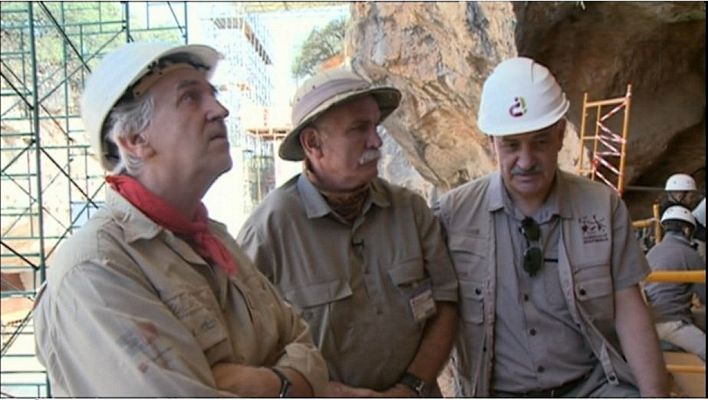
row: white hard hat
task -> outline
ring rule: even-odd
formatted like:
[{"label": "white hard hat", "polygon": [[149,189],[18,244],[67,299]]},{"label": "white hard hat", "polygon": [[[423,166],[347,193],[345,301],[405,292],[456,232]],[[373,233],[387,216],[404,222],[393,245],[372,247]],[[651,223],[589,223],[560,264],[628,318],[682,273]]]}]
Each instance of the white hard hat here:
[{"label": "white hard hat", "polygon": [[113,157],[107,157],[108,153],[106,138],[102,138],[102,128],[105,120],[111,110],[128,89],[149,71],[149,66],[155,61],[167,56],[182,53],[188,54],[206,67],[207,80],[211,77],[218,62],[222,57],[220,53],[211,47],[204,45],[178,45],[154,42],[133,42],[124,45],[106,55],[92,72],[85,85],[81,100],[81,115],[94,152],[105,169],[112,170],[116,165],[118,160]]},{"label": "white hard hat", "polygon": [[502,61],[484,82],[478,115],[478,128],[487,135],[496,136],[503,136],[530,132],[545,128],[560,120],[565,114],[569,107],[569,101],[554,77],[547,68],[531,59],[523,57],[519,57]]},{"label": "white hard hat", "polygon": [[704,198],[699,204],[693,211],[692,213],[695,218],[697,222],[704,226],[706,225],[705,214],[705,205],[706,201],[704,196]]},{"label": "white hard hat", "polygon": [[690,210],[685,207],[679,205],[675,205],[666,209],[663,214],[661,218],[662,223],[668,220],[678,220],[690,223],[691,225],[696,226],[696,221]]},{"label": "white hard hat", "polygon": [[679,173],[671,176],[667,179],[665,186],[665,191],[693,191],[697,190],[695,181],[690,175],[686,174]]}]

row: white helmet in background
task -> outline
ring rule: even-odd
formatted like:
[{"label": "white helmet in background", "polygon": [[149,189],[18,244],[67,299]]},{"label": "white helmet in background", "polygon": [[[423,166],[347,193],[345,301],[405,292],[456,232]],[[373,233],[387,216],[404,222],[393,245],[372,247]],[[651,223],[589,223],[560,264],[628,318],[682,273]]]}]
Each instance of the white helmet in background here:
[{"label": "white helmet in background", "polygon": [[115,105],[128,89],[150,71],[150,66],[156,61],[166,56],[182,53],[187,54],[206,67],[206,74],[207,80],[211,77],[218,62],[223,56],[214,49],[205,45],[178,45],[154,42],[133,42],[124,45],[108,53],[93,70],[86,83],[81,98],[81,114],[87,135],[90,139],[94,153],[99,159],[103,167],[109,171],[114,169],[118,161],[116,154],[111,154],[106,138],[102,137],[102,131],[104,122]]},{"label": "white helmet in background", "polygon": [[694,209],[692,213],[695,218],[697,222],[704,226],[706,225],[705,214],[705,205],[706,201],[705,196],[698,206]]},{"label": "white helmet in background", "polygon": [[565,94],[554,77],[547,68],[531,59],[523,57],[518,57],[503,61],[494,70],[484,83],[480,103],[478,115],[478,128],[487,135],[496,136],[512,135],[530,132],[548,127],[560,120],[568,110],[569,104]]},{"label": "white helmet in background", "polygon": [[665,191],[695,191],[697,190],[695,181],[690,175],[686,174],[679,173],[671,176],[667,179],[665,186]]},{"label": "white helmet in background", "polygon": [[661,218],[662,223],[669,220],[677,220],[686,222],[690,224],[695,228],[696,226],[696,222],[694,217],[690,210],[685,207],[679,205],[675,205],[670,207],[665,210]]}]

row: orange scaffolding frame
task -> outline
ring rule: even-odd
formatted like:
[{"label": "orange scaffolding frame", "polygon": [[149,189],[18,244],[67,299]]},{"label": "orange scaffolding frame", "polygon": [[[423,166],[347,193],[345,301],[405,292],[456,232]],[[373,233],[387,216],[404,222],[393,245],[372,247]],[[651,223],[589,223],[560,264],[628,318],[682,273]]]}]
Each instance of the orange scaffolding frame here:
[{"label": "orange scaffolding frame", "polygon": [[[625,188],[624,176],[627,140],[629,131],[629,120],[631,100],[631,84],[628,84],[625,96],[617,98],[594,101],[588,101],[588,93],[584,93],[581,123],[579,160],[576,168],[579,175],[587,176],[593,180],[600,180],[615,190],[621,197]],[[621,133],[614,132],[608,126],[608,120],[620,112],[624,113]],[[586,131],[588,126],[588,115],[591,111],[595,111],[594,133],[589,136]],[[592,150],[588,161],[584,160],[584,148],[587,141],[593,141]],[[609,107],[613,108],[603,113]]]}]

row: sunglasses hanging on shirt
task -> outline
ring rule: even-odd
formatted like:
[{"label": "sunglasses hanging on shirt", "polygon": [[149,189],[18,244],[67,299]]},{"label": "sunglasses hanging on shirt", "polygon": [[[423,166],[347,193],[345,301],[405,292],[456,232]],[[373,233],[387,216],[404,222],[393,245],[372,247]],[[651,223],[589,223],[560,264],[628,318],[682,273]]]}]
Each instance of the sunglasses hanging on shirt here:
[{"label": "sunglasses hanging on shirt", "polygon": [[540,233],[540,228],[537,222],[532,217],[527,217],[522,220],[520,230],[526,240],[527,247],[523,254],[523,268],[532,278],[540,271],[543,266],[544,262],[543,252],[539,245]]}]

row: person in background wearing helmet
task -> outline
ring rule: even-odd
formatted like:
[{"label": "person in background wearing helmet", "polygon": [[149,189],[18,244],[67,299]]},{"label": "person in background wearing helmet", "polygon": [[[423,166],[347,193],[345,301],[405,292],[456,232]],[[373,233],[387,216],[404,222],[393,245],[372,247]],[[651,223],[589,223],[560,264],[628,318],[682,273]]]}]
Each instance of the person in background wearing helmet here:
[{"label": "person in background wearing helmet", "polygon": [[461,186],[441,196],[436,208],[446,233],[451,256],[459,281],[461,319],[452,362],[457,394],[464,396],[541,397],[601,397],[666,396],[668,378],[651,316],[644,302],[638,285],[649,272],[649,267],[634,237],[628,211],[621,199],[608,187],[560,170],[556,163],[562,146],[569,104],[562,90],[547,68],[528,58],[518,57],[501,62],[483,84],[477,126],[489,136],[500,170]]},{"label": "person in background wearing helmet", "polygon": [[202,198],[216,178],[232,167],[225,121],[229,111],[217,100],[215,88],[208,82],[221,55],[211,47],[200,45],[177,46],[148,42],[126,44],[106,55],[87,81],[81,100],[81,114],[88,134],[104,168],[110,171],[105,206],[60,247],[47,271],[46,285],[35,302],[34,321],[38,360],[46,367],[54,397],[136,397],[307,396],[320,395],[328,379],[325,362],[313,343],[306,324],[283,300],[273,287],[242,252],[224,225],[209,219]]},{"label": "person in background wearing helmet", "polygon": [[[693,294],[697,294],[703,304],[705,304],[705,283],[700,291],[696,285],[689,283],[665,283],[647,283],[645,287],[646,296],[653,309],[659,338],[692,353],[697,355],[705,362],[706,339],[705,332],[698,328],[693,320],[691,310]],[[691,238],[696,226],[695,220],[689,209],[682,206],[672,206],[666,210],[662,216],[661,221],[665,236],[659,243],[650,249],[646,256],[653,270],[687,271],[705,269],[705,263],[691,245]]]},{"label": "person in background wearing helmet", "polygon": [[302,311],[329,366],[330,380],[327,395],[337,397],[425,397],[440,393],[435,380],[449,356],[456,325],[457,283],[438,222],[423,199],[409,190],[391,184],[376,176],[382,142],[377,131],[380,123],[399,106],[401,95],[396,88],[375,86],[347,69],[336,69],[323,72],[304,82],[295,95],[292,117],[293,127],[279,148],[280,158],[303,162],[303,171],[267,196],[244,224],[236,239],[288,301]]},{"label": "person in background wearing helmet", "polygon": [[660,204],[660,210],[661,216],[670,207],[674,205],[681,205],[687,208],[692,209],[696,204],[698,197],[697,187],[694,179],[688,174],[679,173],[670,176],[665,183],[665,197]]}]

